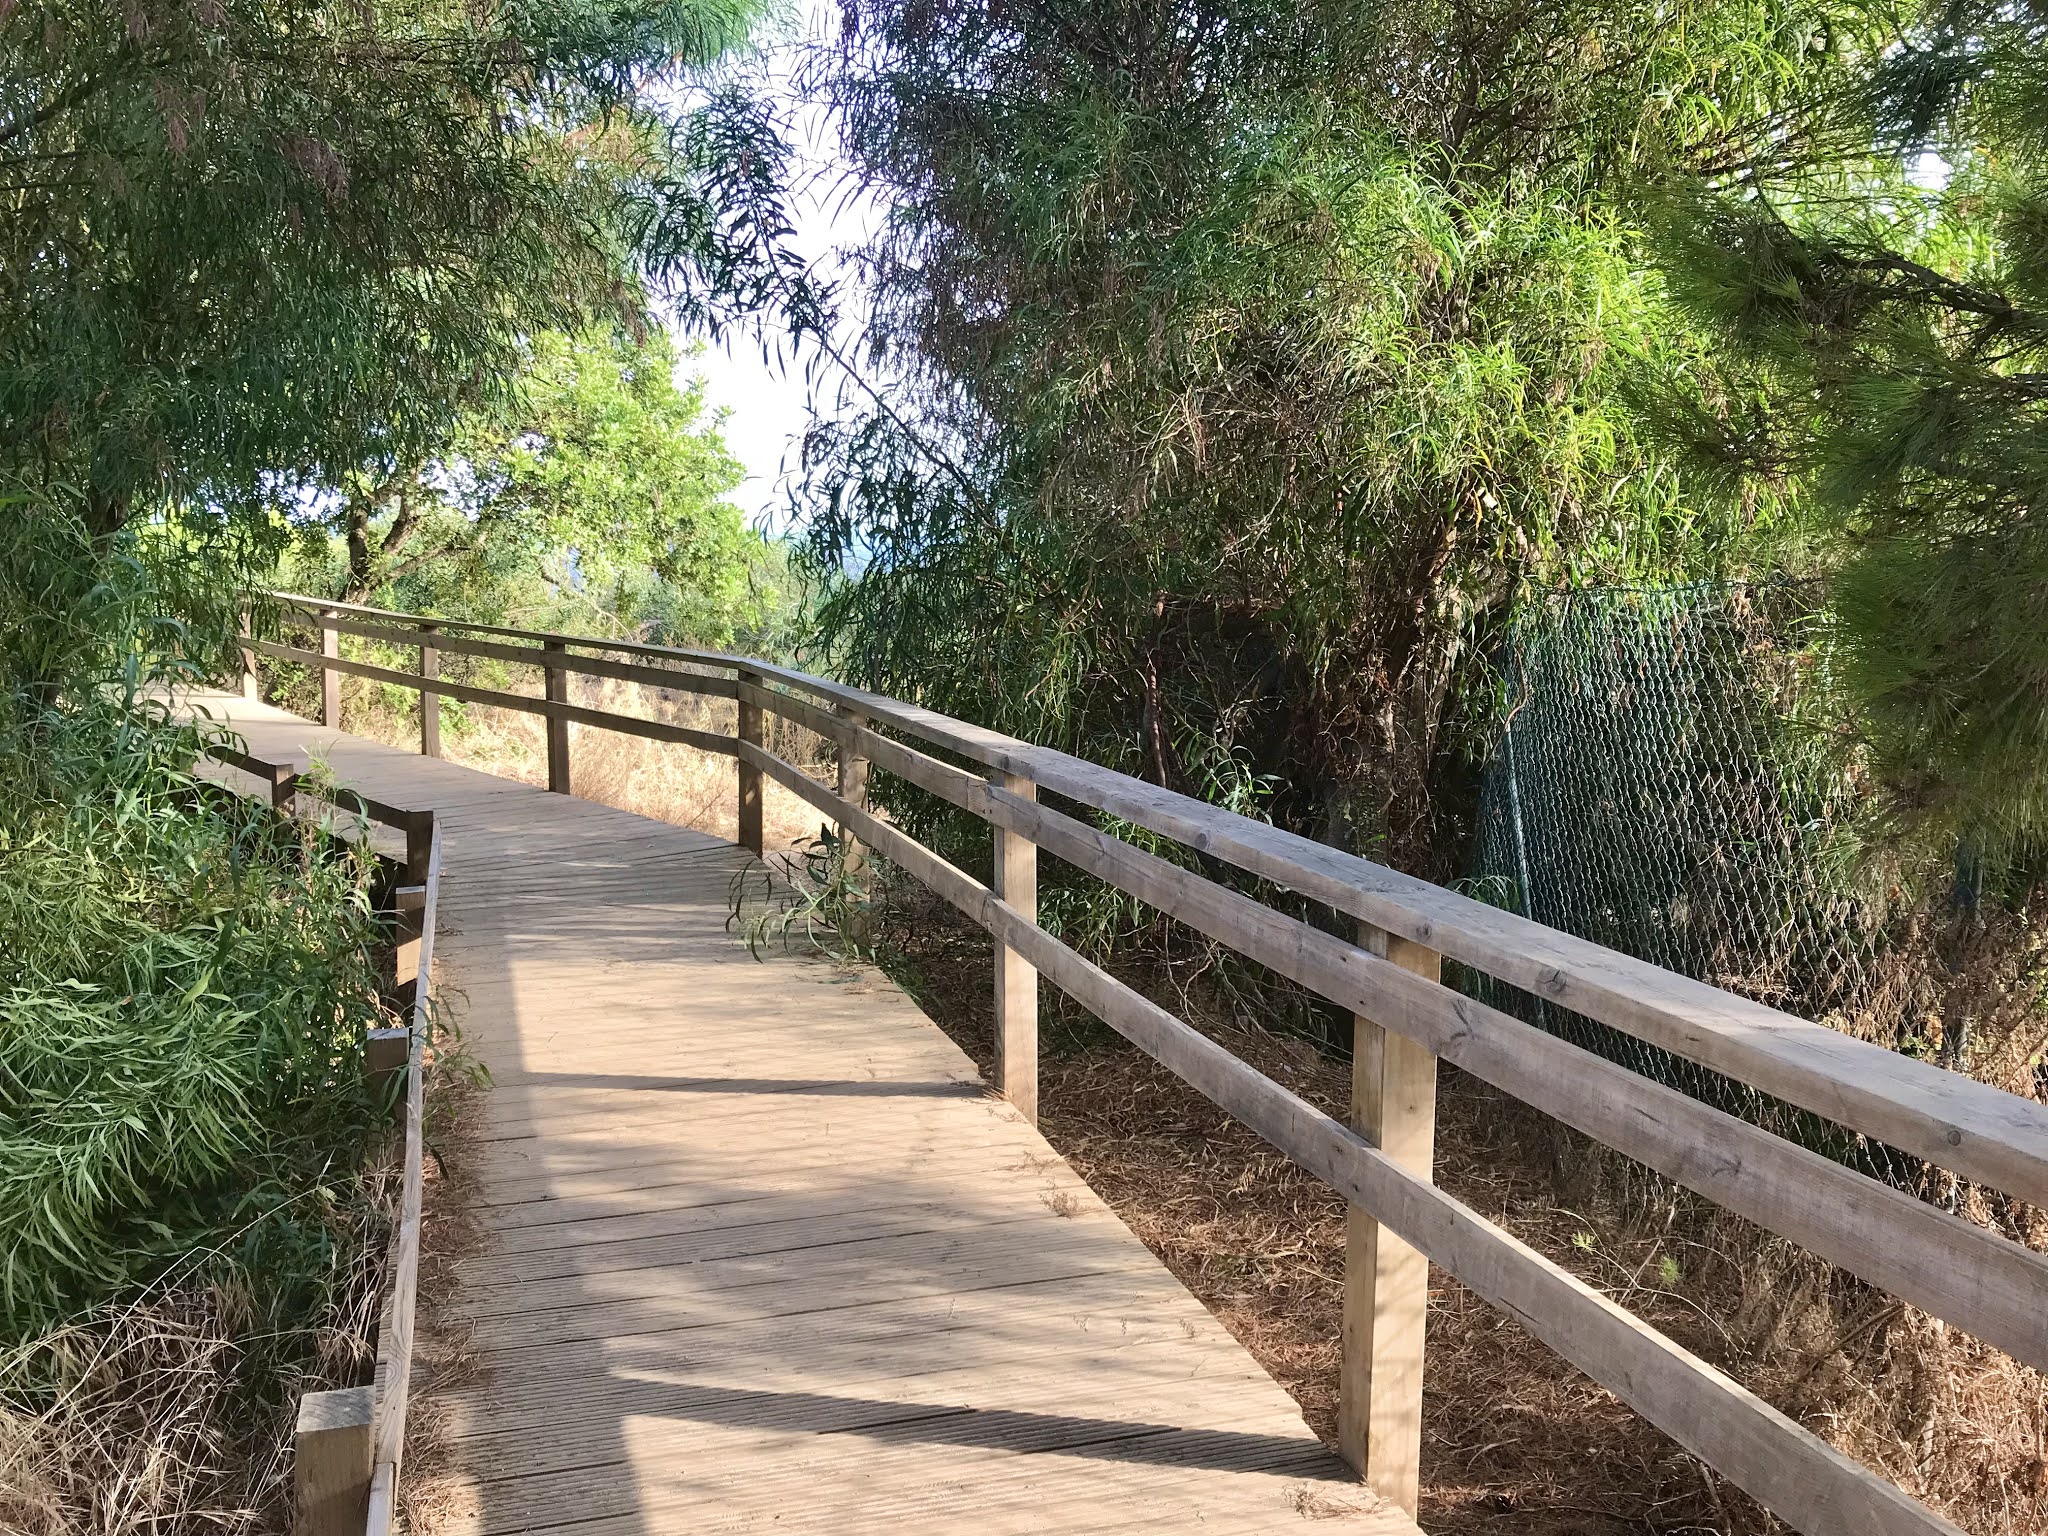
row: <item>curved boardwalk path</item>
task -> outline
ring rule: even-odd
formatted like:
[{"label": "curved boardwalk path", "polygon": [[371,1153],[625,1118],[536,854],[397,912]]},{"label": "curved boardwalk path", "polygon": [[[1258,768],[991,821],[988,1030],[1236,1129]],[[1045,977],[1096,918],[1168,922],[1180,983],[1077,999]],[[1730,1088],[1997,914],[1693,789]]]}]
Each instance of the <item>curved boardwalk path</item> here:
[{"label": "curved boardwalk path", "polygon": [[725,841],[335,733],[229,695],[204,695],[263,758],[317,757],[376,799],[441,811],[445,846],[436,989],[493,1075],[475,1155],[488,1249],[464,1265],[459,1307],[473,1317],[482,1383],[443,1401],[466,1497],[436,1536],[573,1529],[582,1536],[759,1532],[1344,1532],[1412,1536],[1309,1432],[1291,1400],[1015,1112],[986,1092],[970,1061],[887,980],[793,957],[757,962],[725,929],[728,885],[744,856]]}]

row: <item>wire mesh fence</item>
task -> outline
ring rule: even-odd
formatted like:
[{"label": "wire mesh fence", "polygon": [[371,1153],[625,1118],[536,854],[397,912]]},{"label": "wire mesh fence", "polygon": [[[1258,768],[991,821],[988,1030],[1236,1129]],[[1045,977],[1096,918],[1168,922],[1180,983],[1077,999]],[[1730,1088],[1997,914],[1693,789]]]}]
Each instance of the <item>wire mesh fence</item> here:
[{"label": "wire mesh fence", "polygon": [[[1917,1049],[1924,990],[1889,949],[1890,904],[1859,870],[1855,832],[1863,820],[1855,775],[1815,713],[1822,688],[1812,597],[1799,587],[1693,586],[1661,590],[1601,590],[1564,594],[1528,610],[1512,631],[1503,661],[1503,725],[1484,781],[1472,881],[1475,894],[1539,922],[1893,1048]],[[1637,1071],[1904,1187],[1920,1188],[1930,1175],[1919,1160],[1854,1135],[1737,1082],[1575,1013],[1480,978],[1487,1000]]]}]

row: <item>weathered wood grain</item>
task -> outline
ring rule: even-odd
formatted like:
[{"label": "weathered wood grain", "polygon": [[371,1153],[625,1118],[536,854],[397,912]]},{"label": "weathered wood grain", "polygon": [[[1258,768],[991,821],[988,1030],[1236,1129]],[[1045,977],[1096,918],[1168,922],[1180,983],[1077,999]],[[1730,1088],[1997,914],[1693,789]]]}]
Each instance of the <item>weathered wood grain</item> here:
[{"label": "weathered wood grain", "polygon": [[1410,1520],[1382,1506],[1308,1430],[1291,1401],[1007,1104],[987,1093],[969,1061],[887,981],[788,955],[755,962],[726,926],[728,885],[742,855],[714,839],[335,734],[223,699],[256,751],[317,755],[381,802],[435,804],[443,839],[436,983],[494,1080],[475,1139],[439,1148],[476,1179],[489,1244],[462,1265],[460,1311],[473,1321],[477,1384],[441,1396],[460,1485],[437,1536],[549,1530],[659,1532],[1284,1532],[1416,1536]]}]

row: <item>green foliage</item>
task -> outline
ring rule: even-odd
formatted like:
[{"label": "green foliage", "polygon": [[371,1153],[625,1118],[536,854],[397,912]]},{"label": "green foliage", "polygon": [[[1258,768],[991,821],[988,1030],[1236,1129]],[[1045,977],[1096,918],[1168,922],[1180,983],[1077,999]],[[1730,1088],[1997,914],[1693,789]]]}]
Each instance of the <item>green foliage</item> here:
[{"label": "green foliage", "polygon": [[[129,535],[96,563],[78,553],[90,538],[75,518],[17,512],[0,559],[0,641],[58,639],[53,654],[25,653],[0,698],[0,1317],[0,1334],[17,1338],[151,1277],[203,1245],[254,1277],[264,1298],[300,1310],[333,1278],[331,1170],[350,1170],[376,1114],[362,1087],[360,1040],[375,1012],[368,860],[278,832],[265,809],[198,783],[190,772],[205,733],[171,721],[151,692],[180,674],[181,631],[134,622],[165,605]],[[78,604],[58,608],[51,573],[87,587]]]},{"label": "green foliage", "polygon": [[451,0],[204,0],[197,4],[27,0],[0,13],[0,180],[9,208],[0,248],[0,468],[72,494],[98,536],[168,503],[250,508],[297,482],[334,482],[434,450],[461,406],[494,397],[524,338],[545,327],[636,309],[642,278],[652,278],[693,319],[747,312],[787,288],[772,194],[780,154],[769,125],[730,92],[709,94],[686,116],[656,111],[656,90],[740,39],[752,12],[743,0],[464,4]]},{"label": "green foliage", "polygon": [[523,348],[524,362],[505,398],[458,419],[443,453],[374,479],[354,476],[344,492],[296,514],[312,537],[284,574],[288,584],[350,600],[490,622],[516,622],[585,633],[637,633],[660,639],[724,645],[769,620],[780,558],[725,497],[744,477],[705,406],[702,381],[675,382],[679,359],[667,334],[657,328],[637,338],[603,327],[573,336],[543,332]]},{"label": "green foliage", "polygon": [[1699,373],[1698,345],[1639,267],[1609,191],[1623,173],[1752,103],[1821,16],[1786,7],[1581,5],[1499,14],[1461,5],[1296,7],[1221,0],[1132,1],[1072,17],[998,7],[866,9],[818,74],[860,173],[888,188],[895,213],[868,256],[880,298],[866,345],[905,382],[886,401],[821,422],[807,444],[811,568],[827,582],[821,620],[837,662],[865,681],[1191,789],[1239,752],[1284,783],[1271,812],[1312,834],[1426,863],[1456,704],[1476,651],[1529,585],[1740,569],[1772,527],[1771,498],[1694,500],[1640,429],[1628,391],[1647,379],[1682,393]]},{"label": "green foliage", "polygon": [[1805,504],[1836,593],[1837,635],[1853,713],[1890,791],[1890,808],[1930,840],[2012,850],[2048,835],[2048,544],[2039,513],[2048,500],[2048,33],[2038,8],[1942,1],[1891,13],[1778,113],[1716,143],[1701,169],[1667,190],[1660,251],[1676,291],[1727,347],[1719,410],[1670,412],[1698,457],[1733,482],[1790,486]]}]

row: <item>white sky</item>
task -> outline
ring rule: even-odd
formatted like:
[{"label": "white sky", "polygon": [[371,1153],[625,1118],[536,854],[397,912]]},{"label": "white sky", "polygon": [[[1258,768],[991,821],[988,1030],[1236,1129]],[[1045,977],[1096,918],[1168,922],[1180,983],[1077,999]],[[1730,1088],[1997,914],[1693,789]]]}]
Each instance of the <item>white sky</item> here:
[{"label": "white sky", "polygon": [[[731,497],[750,518],[774,532],[789,525],[787,497],[779,485],[786,469],[795,469],[798,439],[808,423],[808,391],[801,357],[764,358],[757,339],[735,332],[720,342],[706,342],[702,355],[686,362],[677,372],[702,376],[709,405],[729,412],[722,431],[729,449],[747,467],[748,479]],[[776,42],[773,28],[763,34],[767,45],[762,74],[792,115],[796,150],[806,169],[792,195],[795,248],[808,260],[832,271],[836,253],[862,243],[878,226],[882,210],[864,195],[848,200],[829,126],[822,112],[798,100],[791,78],[792,44]],[[831,36],[839,26],[839,0],[796,0],[800,16],[781,24],[782,34],[818,40]],[[834,381],[827,376],[820,386],[829,392]]]}]

